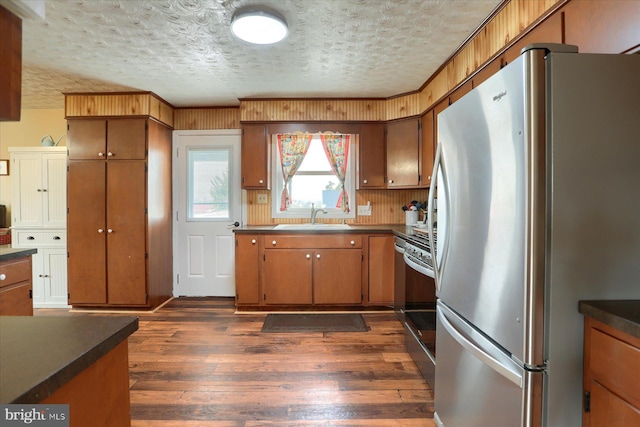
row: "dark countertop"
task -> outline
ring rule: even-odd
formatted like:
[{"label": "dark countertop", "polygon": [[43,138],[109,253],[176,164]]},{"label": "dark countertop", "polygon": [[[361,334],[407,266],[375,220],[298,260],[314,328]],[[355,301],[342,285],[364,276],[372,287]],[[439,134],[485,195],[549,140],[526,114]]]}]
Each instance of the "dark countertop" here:
[{"label": "dark countertop", "polygon": [[56,317],[0,316],[0,404],[19,403],[38,403],[50,395],[123,341],[138,329],[138,317],[112,316],[108,317],[78,316]]},{"label": "dark countertop", "polygon": [[18,258],[28,256],[37,253],[37,249],[31,248],[16,248],[0,247],[0,261],[5,261]]},{"label": "dark countertop", "polygon": [[276,225],[250,225],[235,228],[233,231],[237,233],[267,234],[273,234],[275,233],[282,234],[352,234],[388,233],[398,235],[410,235],[415,234],[412,227],[401,224],[365,225],[359,225],[349,224],[350,228],[346,229],[274,229]]},{"label": "dark countertop", "polygon": [[635,337],[640,338],[640,300],[591,300],[587,301],[579,301],[579,312],[585,315]]}]

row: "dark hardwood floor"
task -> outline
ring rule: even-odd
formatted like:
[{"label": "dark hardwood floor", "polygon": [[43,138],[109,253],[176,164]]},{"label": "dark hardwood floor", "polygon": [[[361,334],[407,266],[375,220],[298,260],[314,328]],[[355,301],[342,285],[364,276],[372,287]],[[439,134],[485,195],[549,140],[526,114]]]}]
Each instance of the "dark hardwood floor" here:
[{"label": "dark hardwood floor", "polygon": [[[371,331],[365,332],[318,333],[262,333],[261,329],[266,313],[235,314],[232,299],[204,298],[177,298],[154,313],[138,313],[140,328],[129,339],[130,388],[132,427],[257,426],[419,426],[436,427],[433,418],[433,394],[404,348],[402,326],[391,312],[362,314]],[[36,315],[50,315],[52,310],[36,310]]]}]

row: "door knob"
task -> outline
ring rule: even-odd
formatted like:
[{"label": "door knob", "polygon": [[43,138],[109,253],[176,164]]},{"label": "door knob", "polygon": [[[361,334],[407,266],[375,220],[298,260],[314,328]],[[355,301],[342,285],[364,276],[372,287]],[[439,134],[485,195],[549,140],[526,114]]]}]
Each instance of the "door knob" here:
[{"label": "door knob", "polygon": [[241,224],[237,221],[233,222],[235,223],[230,224],[230,226],[237,227],[241,226],[239,225]]}]

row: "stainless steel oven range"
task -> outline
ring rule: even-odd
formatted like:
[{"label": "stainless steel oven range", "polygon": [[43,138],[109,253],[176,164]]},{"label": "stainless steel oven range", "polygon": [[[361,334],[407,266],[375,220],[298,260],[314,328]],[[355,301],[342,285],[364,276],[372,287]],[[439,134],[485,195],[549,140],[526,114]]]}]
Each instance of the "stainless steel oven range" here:
[{"label": "stainless steel oven range", "polygon": [[[416,233],[396,238],[396,259],[398,264],[400,252],[404,263],[399,270],[404,270],[404,291],[399,303],[396,309],[408,332],[405,336],[405,344],[412,358],[431,388],[435,391],[435,370],[436,350],[435,346],[436,292],[431,252],[429,243],[426,234]],[[396,277],[396,283],[403,278]]]}]

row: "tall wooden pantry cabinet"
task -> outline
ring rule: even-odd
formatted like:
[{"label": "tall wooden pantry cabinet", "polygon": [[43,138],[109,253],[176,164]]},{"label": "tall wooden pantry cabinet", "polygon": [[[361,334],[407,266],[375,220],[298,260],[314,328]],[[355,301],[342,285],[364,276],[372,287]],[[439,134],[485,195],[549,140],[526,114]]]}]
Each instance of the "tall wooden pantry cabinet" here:
[{"label": "tall wooden pantry cabinet", "polygon": [[67,307],[66,208],[66,147],[9,147],[12,184],[11,224],[12,230],[12,246],[19,248],[34,248],[38,251],[32,257],[33,307],[38,308],[48,308]]},{"label": "tall wooden pantry cabinet", "polygon": [[117,118],[68,119],[68,145],[68,255],[69,303],[75,306],[103,306],[153,308],[170,298],[172,293],[171,202],[171,129],[150,118]]}]

